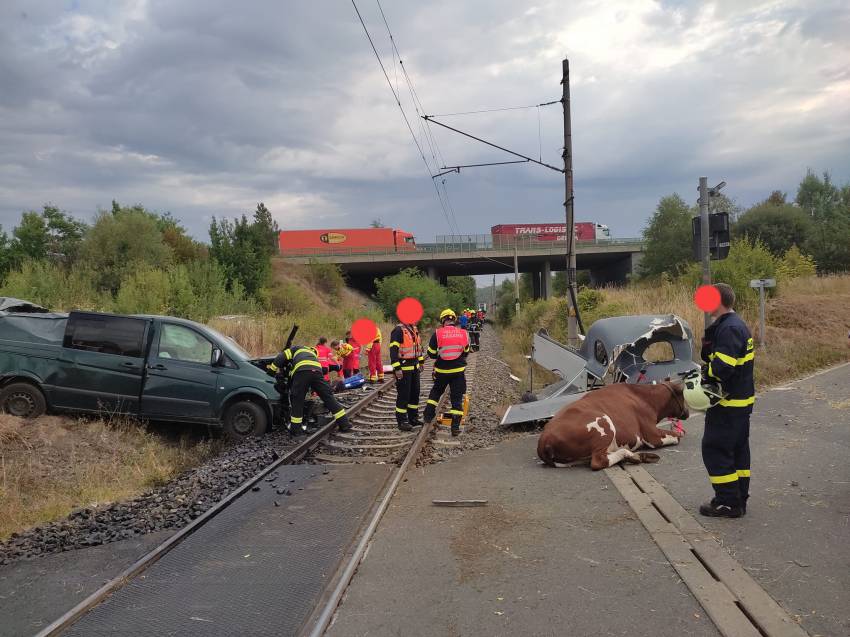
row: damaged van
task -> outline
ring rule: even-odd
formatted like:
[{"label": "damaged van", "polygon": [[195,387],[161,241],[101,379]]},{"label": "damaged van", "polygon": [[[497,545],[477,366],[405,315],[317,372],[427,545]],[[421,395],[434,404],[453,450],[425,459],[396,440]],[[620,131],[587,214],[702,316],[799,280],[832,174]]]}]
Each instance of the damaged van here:
[{"label": "damaged van", "polygon": [[0,411],[29,419],[50,411],[130,415],[144,419],[220,425],[228,436],[237,439],[264,433],[279,416],[282,402],[273,378],[264,370],[262,361],[251,357],[231,339],[206,326],[192,321],[166,316],[129,316],[88,312],[54,313],[24,302],[10,304],[8,299],[0,299]]}]

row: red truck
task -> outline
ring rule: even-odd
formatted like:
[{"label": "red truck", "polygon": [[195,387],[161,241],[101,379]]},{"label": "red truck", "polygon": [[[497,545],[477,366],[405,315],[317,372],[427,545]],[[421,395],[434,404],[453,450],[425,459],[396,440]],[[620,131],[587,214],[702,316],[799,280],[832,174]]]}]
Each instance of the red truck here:
[{"label": "red truck", "polygon": [[305,230],[285,230],[279,232],[279,248],[281,255],[303,255],[338,252],[343,253],[376,251],[411,252],[416,250],[415,238],[411,233],[391,228],[367,228],[363,229],[327,229]]},{"label": "red truck", "polygon": [[[566,241],[566,223],[541,223],[539,224],[505,224],[493,226],[490,231],[494,237],[529,237],[539,241]],[[575,222],[575,239],[580,242],[585,241],[602,241],[610,239],[610,229],[605,225],[594,222]]]}]

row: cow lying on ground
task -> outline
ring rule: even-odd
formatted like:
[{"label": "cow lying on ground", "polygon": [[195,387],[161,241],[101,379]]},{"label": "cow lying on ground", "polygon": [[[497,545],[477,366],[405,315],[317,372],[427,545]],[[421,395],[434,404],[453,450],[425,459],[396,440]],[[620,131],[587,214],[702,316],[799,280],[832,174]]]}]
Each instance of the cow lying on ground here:
[{"label": "cow lying on ground", "polygon": [[597,470],[614,465],[624,460],[634,463],[657,461],[658,456],[650,453],[633,453],[643,446],[653,449],[678,443],[683,432],[658,429],[657,423],[668,417],[686,419],[689,414],[683,395],[683,386],[679,383],[665,382],[657,385],[641,384],[613,384],[590,392],[584,397],[562,409],[545,426],[538,443],[538,457],[549,466],[589,459],[591,468]]}]

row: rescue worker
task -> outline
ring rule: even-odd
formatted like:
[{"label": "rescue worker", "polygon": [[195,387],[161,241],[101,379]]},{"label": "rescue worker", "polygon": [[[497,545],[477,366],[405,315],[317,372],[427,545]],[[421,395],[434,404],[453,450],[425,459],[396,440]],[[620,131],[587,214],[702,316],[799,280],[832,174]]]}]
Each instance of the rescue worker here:
[{"label": "rescue worker", "polygon": [[308,428],[303,418],[304,404],[307,393],[311,390],[317,394],[342,432],[352,428],[343,406],[335,399],[329,383],[324,378],[316,349],[302,346],[292,346],[282,351],[268,367],[279,378],[289,378],[290,415],[289,434],[295,436],[306,433]]},{"label": "rescue worker", "polygon": [[425,423],[433,421],[439,401],[447,386],[450,390],[451,436],[458,436],[460,432],[460,425],[463,415],[463,401],[466,390],[465,368],[466,364],[466,357],[470,350],[468,333],[456,325],[457,317],[452,309],[444,309],[440,315],[441,327],[436,330],[430,339],[427,351],[429,357],[435,359],[433,375],[434,383],[427,400],[424,416]]},{"label": "rescue worker", "polygon": [[346,343],[335,340],[330,343],[332,354],[331,363],[328,370],[337,372],[337,379],[339,380],[344,378],[343,366],[345,357],[353,351],[353,347]]},{"label": "rescue worker", "polygon": [[376,337],[370,344],[366,345],[369,373],[369,382],[373,384],[384,380],[383,362],[381,356],[381,347],[382,335],[379,327],[377,328]]},{"label": "rescue worker", "polygon": [[468,316],[465,310],[464,312],[462,312],[459,320],[459,324],[461,329],[465,329],[467,328],[468,320]]},{"label": "rescue worker", "polygon": [[331,348],[327,346],[327,337],[320,337],[315,347],[319,362],[322,366],[323,376],[326,381],[329,381],[329,376],[331,361]]},{"label": "rescue worker", "polygon": [[349,352],[343,359],[343,375],[345,379],[360,373],[360,363],[361,345],[352,337],[351,332],[347,332],[345,338],[345,343],[350,346]]},{"label": "rescue worker", "polygon": [[748,327],[734,310],[735,294],[730,285],[719,283],[714,285],[720,294],[720,306],[711,314],[715,321],[706,329],[702,344],[701,358],[708,363],[705,372],[707,380],[719,383],[724,397],[706,411],[702,450],[703,460],[716,496],[709,502],[700,506],[699,511],[704,516],[737,518],[745,514],[749,495],[750,473],[750,455],[749,440],[750,418],[755,400],[754,377],[754,342]]},{"label": "rescue worker", "polygon": [[414,428],[422,425],[418,415],[420,391],[420,384],[421,370],[424,363],[424,354],[422,350],[421,341],[417,326],[413,324],[398,323],[392,331],[390,337],[389,351],[391,364],[396,381],[396,388],[397,394],[395,411],[398,428],[403,431],[410,431]]}]

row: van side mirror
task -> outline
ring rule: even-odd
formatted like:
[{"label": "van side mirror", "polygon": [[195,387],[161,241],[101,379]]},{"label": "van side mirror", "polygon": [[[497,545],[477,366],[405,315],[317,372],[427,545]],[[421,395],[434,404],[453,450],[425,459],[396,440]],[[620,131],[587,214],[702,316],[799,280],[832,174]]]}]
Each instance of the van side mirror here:
[{"label": "van side mirror", "polygon": [[213,367],[220,366],[223,360],[223,354],[222,350],[218,348],[213,348],[211,356],[211,364]]}]

